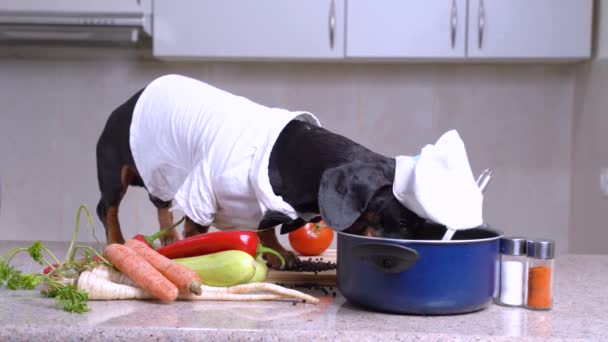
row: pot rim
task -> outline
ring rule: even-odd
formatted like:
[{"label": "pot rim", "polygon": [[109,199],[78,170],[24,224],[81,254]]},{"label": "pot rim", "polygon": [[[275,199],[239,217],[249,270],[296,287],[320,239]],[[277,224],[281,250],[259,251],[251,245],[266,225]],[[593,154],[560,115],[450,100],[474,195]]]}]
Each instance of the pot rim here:
[{"label": "pot rim", "polygon": [[479,239],[455,240],[418,240],[406,239],[386,238],[365,236],[357,235],[349,233],[341,232],[336,232],[340,235],[346,235],[355,238],[360,238],[366,240],[403,243],[404,242],[412,243],[431,244],[436,244],[440,245],[447,244],[457,244],[474,243],[491,241],[499,239],[503,237],[504,233],[500,230],[491,228],[487,226],[480,226],[472,229],[483,229],[492,233],[496,233],[495,237]]}]

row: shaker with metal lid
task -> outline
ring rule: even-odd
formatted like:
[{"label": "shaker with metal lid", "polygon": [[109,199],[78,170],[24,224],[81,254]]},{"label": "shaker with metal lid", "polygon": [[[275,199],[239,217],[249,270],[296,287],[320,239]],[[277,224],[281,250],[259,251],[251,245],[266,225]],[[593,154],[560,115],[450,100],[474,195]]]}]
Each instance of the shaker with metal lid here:
[{"label": "shaker with metal lid", "polygon": [[502,237],[500,243],[500,276],[497,303],[502,305],[511,306],[523,306],[525,303],[527,266],[526,249],[526,239],[522,237]]},{"label": "shaker with metal lid", "polygon": [[552,240],[528,240],[526,245],[528,260],[528,280],[526,306],[527,308],[537,310],[548,310],[552,308],[553,302],[553,288],[554,268],[555,242]]}]

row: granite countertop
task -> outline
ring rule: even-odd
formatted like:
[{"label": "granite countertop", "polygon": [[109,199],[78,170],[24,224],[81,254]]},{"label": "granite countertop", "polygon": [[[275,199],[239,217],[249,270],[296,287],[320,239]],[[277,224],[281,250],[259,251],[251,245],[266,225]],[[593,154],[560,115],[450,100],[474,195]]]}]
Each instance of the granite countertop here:
[{"label": "granite countertop", "polygon": [[[608,256],[578,255],[560,255],[556,261],[555,298],[553,311],[532,311],[519,308],[507,308],[493,304],[481,311],[463,315],[426,317],[387,314],[367,311],[354,306],[338,293],[336,297],[318,292],[308,292],[321,298],[320,305],[285,302],[193,302],[121,301],[89,302],[90,312],[83,314],[73,314],[62,311],[53,300],[41,296],[38,290],[20,291],[0,290],[0,341],[55,340],[61,341],[76,340],[96,341],[145,340],[179,341],[204,339],[221,340],[329,340],[457,340],[462,341],[495,340],[608,340],[608,298],[606,288],[608,281]],[[15,260],[18,268],[28,272],[40,269],[25,254]],[[67,249],[67,243],[44,243],[62,257]],[[0,254],[15,246],[28,246],[28,242],[0,242]]]}]

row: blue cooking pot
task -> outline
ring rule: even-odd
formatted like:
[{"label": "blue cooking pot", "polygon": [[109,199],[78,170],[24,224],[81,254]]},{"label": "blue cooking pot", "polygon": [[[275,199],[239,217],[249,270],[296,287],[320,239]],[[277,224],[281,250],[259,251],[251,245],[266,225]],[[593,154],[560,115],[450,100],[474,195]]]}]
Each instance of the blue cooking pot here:
[{"label": "blue cooking pot", "polygon": [[496,284],[496,274],[499,255],[499,240],[503,234],[486,226],[457,232],[449,242],[440,240],[446,230],[442,225],[427,224],[414,239],[398,239],[378,238],[339,233],[337,243],[337,285],[343,295],[352,303],[374,310],[393,313],[429,315],[441,315],[465,313],[479,310],[491,304]]}]

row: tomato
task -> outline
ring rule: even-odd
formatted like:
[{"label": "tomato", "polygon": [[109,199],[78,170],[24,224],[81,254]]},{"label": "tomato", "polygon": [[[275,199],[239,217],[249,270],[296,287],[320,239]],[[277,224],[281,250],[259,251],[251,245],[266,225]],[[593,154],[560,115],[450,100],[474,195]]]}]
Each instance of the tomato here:
[{"label": "tomato", "polygon": [[332,243],[334,234],[332,229],[326,226],[326,224],[322,220],[317,223],[307,223],[301,227],[289,233],[288,237],[290,244],[295,251],[305,256],[314,256],[322,254]]}]

